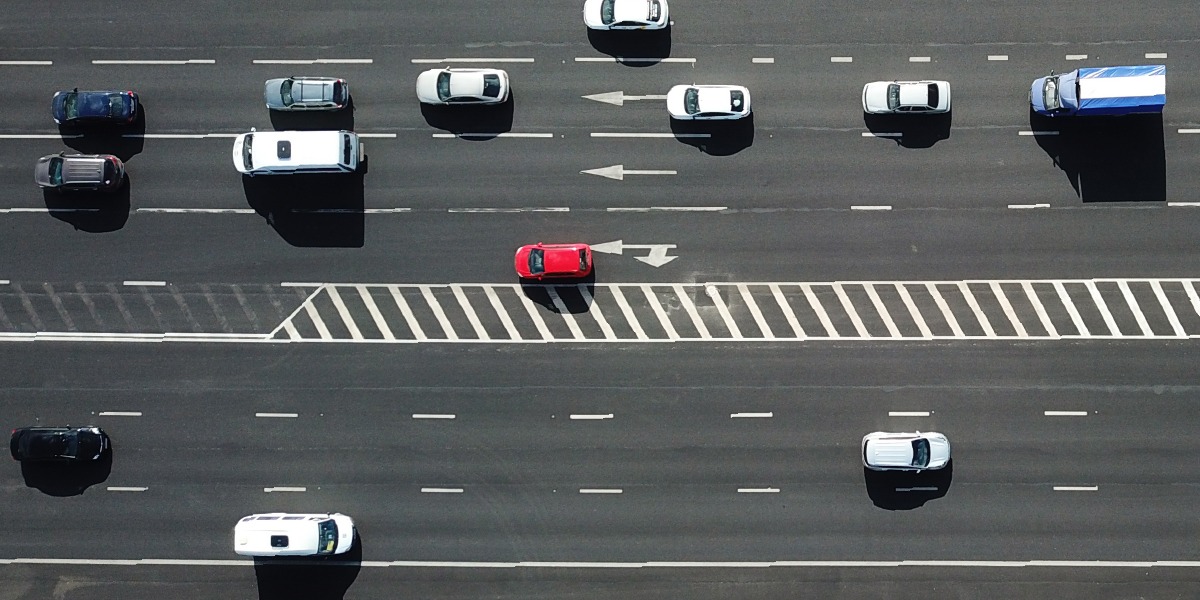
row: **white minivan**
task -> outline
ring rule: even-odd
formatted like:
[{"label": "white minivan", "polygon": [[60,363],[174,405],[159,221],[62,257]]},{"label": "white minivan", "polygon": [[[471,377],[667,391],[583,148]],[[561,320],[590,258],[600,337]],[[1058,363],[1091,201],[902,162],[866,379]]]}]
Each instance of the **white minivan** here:
[{"label": "white minivan", "polygon": [[325,556],[345,553],[352,547],[355,537],[354,523],[350,517],[339,513],[310,514],[267,513],[247,516],[239,520],[234,529],[234,551],[241,555],[262,557],[285,556]]},{"label": "white minivan", "polygon": [[349,131],[270,131],[258,132],[253,128],[249,133],[240,134],[235,139],[232,151],[232,160],[238,172],[248,175],[314,173],[354,173],[365,159],[365,148],[358,135]]}]

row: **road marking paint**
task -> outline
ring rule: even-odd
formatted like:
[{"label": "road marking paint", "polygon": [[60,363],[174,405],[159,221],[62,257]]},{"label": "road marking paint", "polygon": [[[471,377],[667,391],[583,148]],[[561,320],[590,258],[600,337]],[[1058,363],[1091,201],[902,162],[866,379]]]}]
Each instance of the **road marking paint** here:
[{"label": "road marking paint", "polygon": [[619,494],[623,493],[623,489],[597,488],[583,488],[579,489],[579,494]]},{"label": "road marking paint", "polygon": [[737,287],[744,303],[750,312],[763,337],[767,339],[774,339],[775,336],[765,319],[763,314],[755,301],[749,291],[747,285],[738,283]]},{"label": "road marking paint", "polygon": [[584,340],[586,338],[576,321],[575,317],[567,307],[554,286],[547,286],[545,290],[557,312],[568,327],[573,339],[578,340]]},{"label": "road marking paint", "polygon": [[822,325],[825,329],[828,337],[833,338],[841,338],[840,334],[837,332],[823,306],[813,291],[811,284],[802,284],[801,288],[811,308],[817,316]]},{"label": "road marking paint", "polygon": [[679,57],[668,57],[660,58],[648,57],[642,58],[620,57],[576,57],[574,62],[595,63],[649,63],[653,62],[670,63],[679,63],[694,64],[697,58]]},{"label": "road marking paint", "polygon": [[1151,286],[1159,302],[1162,309],[1166,315],[1174,333],[1177,337],[1186,338],[1187,336],[1186,332],[1179,321],[1175,311],[1168,300],[1159,281],[1151,281]]},{"label": "road marking paint", "polygon": [[317,330],[319,335],[322,340],[329,340],[333,337],[315,307],[313,301],[320,292],[325,290],[327,286],[322,286],[309,297],[304,303],[303,308]]},{"label": "road marking paint", "polygon": [[447,317],[442,307],[432,292],[432,286],[426,285],[421,285],[420,289],[422,296],[427,303],[441,327],[447,339],[452,340],[458,340],[459,336],[454,329],[451,322]]},{"label": "road marking paint", "polygon": [[985,335],[990,338],[996,338],[997,336],[989,321],[974,296],[966,282],[959,282],[958,285],[960,292],[965,299],[969,307],[972,311],[983,330]]},{"label": "road marking paint", "polygon": [[1195,134],[1200,133],[1200,129],[1194,128],[1181,128],[1176,131],[1181,134]]},{"label": "road marking paint", "polygon": [[616,340],[618,339],[599,306],[596,302],[592,294],[588,289],[589,286],[585,284],[577,284],[576,287],[588,309],[586,312],[593,316],[607,340]]},{"label": "road marking paint", "polygon": [[91,60],[92,65],[178,65],[201,64],[214,64],[217,62],[212,59],[196,59],[174,60],[140,60],[134,59],[132,60]]},{"label": "road marking paint", "polygon": [[955,337],[965,337],[965,336],[950,308],[935,284],[931,282],[927,282],[926,287],[942,314],[947,323],[950,327]]},{"label": "road marking paint", "polygon": [[151,139],[231,139],[237,137],[242,134],[232,133],[205,133],[201,134],[122,134],[122,138]]},{"label": "road marking paint", "polygon": [[853,62],[853,58],[848,56],[830,56],[830,63],[849,63]]},{"label": "road marking paint", "polygon": [[850,319],[857,333],[859,338],[867,338],[871,337],[865,327],[865,325],[861,319],[844,289],[843,284],[839,283],[833,283],[832,287],[836,296]]},{"label": "road marking paint", "polygon": [[420,491],[423,493],[455,493],[455,494],[464,492],[463,488],[448,488],[426,487],[422,487]]},{"label": "road marking paint", "polygon": [[649,339],[624,295],[619,286],[614,286],[609,289],[622,313],[638,340],[645,340]]},{"label": "road marking paint", "polygon": [[368,310],[374,323],[385,340],[395,340],[395,338],[372,296],[364,285],[357,285],[356,288],[363,303]]},{"label": "road marking paint", "polygon": [[1010,209],[1030,209],[1049,208],[1051,204],[1045,203],[1038,203],[1034,204],[1009,204],[1008,207]]},{"label": "road marking paint", "polygon": [[1005,292],[998,282],[992,281],[989,286],[993,294],[997,299],[1000,304],[1002,309],[1016,333],[1018,337],[1025,338],[1029,336],[1023,324],[1018,317]]},{"label": "road marking paint", "polygon": [[526,295],[522,285],[514,283],[513,288],[516,294],[525,308],[528,315],[533,322],[539,333],[543,341],[549,341],[555,339],[549,330],[545,322],[540,313],[538,305],[530,298]]},{"label": "road marking paint", "polygon": [[37,60],[0,60],[0,66],[49,66],[53,65],[53,61],[45,60],[47,61]]},{"label": "road marking paint", "polygon": [[49,134],[6,134],[0,135],[0,139],[72,139],[82,137],[82,135],[71,135]]},{"label": "road marking paint", "polygon": [[510,340],[521,340],[523,339],[507,311],[501,302],[495,290],[492,286],[487,286],[483,288],[486,296],[495,313],[502,323]]},{"label": "road marking paint", "polygon": [[660,326],[664,329],[670,341],[675,341],[681,339],[650,285],[641,285],[640,287],[652,310],[659,320]]},{"label": "road marking paint", "polygon": [[740,412],[738,413],[731,413],[730,418],[773,418],[773,412]]},{"label": "road marking paint", "polygon": [[1054,136],[1059,135],[1059,131],[1055,130],[1036,130],[1032,131],[1022,130],[1017,132],[1019,136]]},{"label": "road marking paint", "polygon": [[988,61],[1005,61],[1009,60],[1009,55],[988,55],[987,58]]},{"label": "road marking paint", "polygon": [[570,414],[570,420],[607,420],[615,418],[613,412],[608,414]]},{"label": "road marking paint", "polygon": [[873,283],[864,283],[863,286],[877,313],[883,321],[891,337],[895,338],[899,338],[903,337],[895,323],[891,317],[889,312],[877,292]]},{"label": "road marking paint", "polygon": [[869,138],[877,137],[880,138],[898,138],[903,137],[903,134],[898,132],[871,132],[862,132],[860,137]]},{"label": "road marking paint", "polygon": [[779,493],[780,490],[777,488],[772,488],[768,487],[766,488],[738,488],[738,493]]},{"label": "road marking paint", "polygon": [[451,208],[447,209],[447,213],[512,213],[535,212],[570,212],[570,207],[524,207],[502,208],[475,207],[471,208]]},{"label": "road marking paint", "polygon": [[[588,562],[558,561],[493,562],[481,561],[425,561],[400,560],[396,561],[369,561],[353,562],[356,566],[376,568],[428,569],[432,568],[477,569],[622,569],[706,569],[827,568],[848,569],[877,568],[996,568],[1007,569],[1025,567],[1068,569],[1141,569],[1200,568],[1200,561],[1113,561],[1091,560],[920,560],[885,561],[821,560],[797,561],[708,561]],[[251,560],[229,559],[88,559],[66,558],[14,558],[0,560],[0,565],[15,564],[118,566],[225,566],[248,567],[256,564]],[[351,564],[337,561],[325,564]]]},{"label": "road marking paint", "polygon": [[281,282],[280,285],[282,287],[305,287],[303,288],[313,287],[320,288],[327,284],[315,282]]},{"label": "road marking paint", "polygon": [[17,207],[13,208],[0,209],[0,214],[19,213],[61,213],[84,212],[99,212],[100,209],[70,208],[30,208]]},{"label": "road marking paint", "polygon": [[1061,302],[1062,302],[1072,320],[1072,322],[1080,336],[1091,337],[1091,334],[1084,323],[1078,311],[1066,290],[1062,282],[1056,280],[1053,284]]},{"label": "road marking paint", "polygon": [[[741,339],[744,337],[735,321],[733,319],[724,300],[721,295],[718,287],[707,283],[704,288],[705,294],[711,298],[716,308],[731,336],[736,339]],[[770,333],[768,329],[766,334],[771,337]]]},{"label": "road marking paint", "polygon": [[929,417],[932,413],[929,411],[890,411],[888,414],[889,417]]},{"label": "road marking paint", "polygon": [[111,492],[143,492],[148,490],[148,487],[136,487],[130,486],[126,487],[120,486],[110,486],[105,489]]},{"label": "road marking paint", "polygon": [[137,286],[158,287],[162,287],[167,285],[165,281],[149,281],[133,280],[123,281],[123,285],[128,286]]},{"label": "road marking paint", "polygon": [[432,134],[432,138],[441,139],[468,138],[515,138],[538,139],[546,139],[555,137],[553,133],[525,133],[503,132],[493,132],[491,133],[438,133]]},{"label": "road marking paint", "polygon": [[1088,416],[1089,413],[1086,411],[1060,411],[1048,410],[1044,412],[1044,416]]},{"label": "road marking paint", "polygon": [[373,59],[356,59],[258,59],[252,60],[252,64],[301,65],[324,64],[373,64]]},{"label": "road marking paint", "polygon": [[682,306],[690,318],[699,335],[703,339],[713,339],[706,325],[701,318],[694,303],[689,296],[684,290],[682,285],[671,285],[671,288]]},{"label": "road marking paint", "polygon": [[653,206],[649,207],[610,207],[606,208],[606,212],[720,212],[729,209],[725,206],[680,206],[676,207],[668,206]]},{"label": "road marking paint", "polygon": [[430,64],[453,63],[476,63],[480,62],[495,63],[535,63],[535,58],[498,58],[494,57],[488,58],[475,58],[459,57],[457,58],[414,59],[410,59],[412,64]]},{"label": "road marking paint", "polygon": [[1022,281],[1021,284],[1043,327],[1051,338],[1059,339],[1059,336],[1047,312],[1032,286],[1031,281]]},{"label": "road marking paint", "polygon": [[790,304],[786,301],[778,284],[770,284],[769,287],[776,302],[792,330],[797,339],[804,339],[807,337],[797,318]]},{"label": "road marking paint", "polygon": [[1053,489],[1055,491],[1098,491],[1098,486],[1054,486]]},{"label": "road marking paint", "polygon": [[267,487],[263,488],[265,492],[269,493],[278,492],[306,492],[307,488],[305,487],[296,487],[279,486],[275,487]]},{"label": "road marking paint", "polygon": [[397,133],[357,133],[357,136],[361,138],[386,139],[392,139],[397,137]]},{"label": "road marking paint", "polygon": [[456,418],[456,415],[452,414],[429,414],[415,413],[411,415],[413,419],[427,419],[448,420],[452,420]]},{"label": "road marking paint", "polygon": [[589,137],[598,138],[666,138],[689,139],[706,139],[711,138],[711,134],[705,133],[621,133],[599,132],[592,132]]},{"label": "road marking paint", "polygon": [[104,411],[99,413],[98,412],[98,416],[109,416],[132,417],[139,417],[143,415],[143,413],[139,411]]},{"label": "road marking paint", "polygon": [[[1173,207],[1200,207],[1200,202],[1168,202],[1167,205]],[[1200,132],[1198,129],[1197,132]]]},{"label": "road marking paint", "polygon": [[298,413],[283,413],[261,412],[256,412],[255,416],[259,418],[298,418]]},{"label": "road marking paint", "polygon": [[1090,280],[1082,282],[1089,292],[1094,303],[1101,314],[1109,331],[1109,335],[1120,335],[1120,332],[1113,316],[1109,310],[1094,281]]},{"label": "road marking paint", "polygon": [[931,62],[931,57],[927,56],[910,56],[908,60],[912,63],[926,63]]},{"label": "road marking paint", "polygon": [[752,57],[752,64],[774,64],[776,60],[772,57]]},{"label": "road marking paint", "polygon": [[1183,281],[1182,283],[1192,305],[1194,311],[1198,314],[1200,314],[1200,295],[1198,295],[1192,282],[1190,281]]},{"label": "road marking paint", "polygon": [[1123,280],[1117,282],[1118,287],[1121,292],[1141,331],[1142,335],[1146,336],[1150,336],[1154,335],[1131,290],[1127,282]]},{"label": "road marking paint", "polygon": [[363,340],[364,338],[338,291],[338,286],[328,286],[327,292],[332,302],[344,325],[354,340]]},{"label": "road marking paint", "polygon": [[1164,59],[1168,58],[1168,54],[1164,52],[1162,53],[1158,53],[1148,52],[1143,56],[1147,59]]},{"label": "road marking paint", "polygon": [[888,211],[892,210],[892,205],[852,205],[850,210],[873,211]]},{"label": "road marking paint", "polygon": [[491,340],[490,336],[482,324],[464,292],[461,284],[451,284],[450,287],[453,294],[468,320],[478,339],[483,340]]},{"label": "road marking paint", "polygon": [[895,492],[936,492],[939,488],[932,486],[920,486],[918,487],[899,487],[895,488]]},{"label": "road marking paint", "polygon": [[188,208],[139,208],[134,212],[141,213],[183,214],[254,214],[257,212],[253,209],[232,209],[234,208],[222,209]]},{"label": "road marking paint", "polygon": [[1065,60],[1071,61],[1086,60],[1089,56],[1086,54],[1069,54],[1065,56]]},{"label": "road marking paint", "polygon": [[2,279],[4,280],[0,280],[0,285],[9,285],[10,281],[6,279]]}]

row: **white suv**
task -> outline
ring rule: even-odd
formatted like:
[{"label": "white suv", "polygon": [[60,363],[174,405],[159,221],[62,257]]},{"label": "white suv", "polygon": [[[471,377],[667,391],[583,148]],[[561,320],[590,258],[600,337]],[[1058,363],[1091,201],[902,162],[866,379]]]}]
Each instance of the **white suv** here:
[{"label": "white suv", "polygon": [[908,433],[873,432],[862,438],[862,455],[864,467],[873,470],[895,470],[916,471],[941,469],[950,462],[950,445],[945,435],[935,432],[918,432]]}]

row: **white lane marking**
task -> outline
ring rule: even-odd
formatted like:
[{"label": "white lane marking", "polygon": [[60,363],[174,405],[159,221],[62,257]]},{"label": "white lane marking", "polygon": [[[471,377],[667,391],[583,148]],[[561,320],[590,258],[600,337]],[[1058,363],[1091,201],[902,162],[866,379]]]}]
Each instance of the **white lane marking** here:
[{"label": "white lane marking", "polygon": [[[364,561],[353,563],[360,567],[381,568],[389,567],[417,569],[441,568],[468,569],[579,569],[584,568],[607,569],[706,569],[827,568],[848,569],[877,568],[991,568],[1008,569],[1019,567],[1070,569],[1160,569],[1181,568],[1200,569],[1200,561],[1113,561],[1091,560],[923,560],[886,561],[846,560],[772,561],[707,561],[590,562],[560,561],[490,562],[486,561]],[[0,565],[17,564],[119,566],[226,566],[247,567],[256,564],[251,560],[229,559],[89,559],[67,558],[14,558],[0,560]]]},{"label": "white lane marking", "polygon": [[544,320],[540,314],[538,305],[530,298],[525,293],[523,286],[519,284],[513,284],[513,288],[518,296],[542,338],[543,342],[555,339],[549,330]]},{"label": "white lane marking", "polygon": [[852,205],[850,210],[875,211],[887,211],[892,210],[892,205]]},{"label": "white lane marking", "polygon": [[[305,301],[304,309],[317,330],[322,340],[329,340],[333,338],[331,334],[315,307],[312,301],[316,297],[317,293],[315,293],[309,299]],[[327,286],[323,286],[316,291],[319,292],[325,290]]]},{"label": "white lane marking", "polygon": [[773,418],[773,412],[740,412],[738,413],[731,413],[730,418]]},{"label": "white lane marking", "polygon": [[997,338],[995,332],[966,282],[959,282],[958,285],[960,292],[964,297],[973,313],[982,327],[985,335],[989,338]]},{"label": "white lane marking", "polygon": [[676,295],[685,311],[689,316],[700,337],[704,339],[712,339],[712,336],[700,316],[695,305],[690,298],[681,285],[674,285],[670,287]]},{"label": "white lane marking", "polygon": [[628,169],[625,169],[622,164],[618,164],[607,167],[581,170],[580,174],[588,174],[597,175],[606,178],[622,181],[626,175],[676,175],[679,173],[675,170]]},{"label": "white lane marking", "polygon": [[756,302],[751,295],[746,284],[738,284],[737,288],[743,300],[751,314],[763,337],[767,339],[774,339],[775,337]]},{"label": "white lane marking", "polygon": [[853,58],[848,56],[830,56],[830,63],[849,63],[853,62]]},{"label": "white lane marking", "polygon": [[[1182,134],[1196,134],[1200,133],[1200,128],[1181,128],[1177,130],[1177,133]],[[1180,204],[1191,205],[1200,204],[1200,203],[1178,203]]]},{"label": "white lane marking", "polygon": [[182,214],[254,214],[257,212],[253,209],[237,209],[233,208],[219,209],[193,208],[137,208],[135,212],[140,213]]},{"label": "white lane marking", "polygon": [[356,134],[360,138],[388,139],[393,139],[397,137],[397,133],[364,133],[360,132]]},{"label": "white lane marking", "polygon": [[1003,311],[1016,332],[1017,336],[1023,338],[1029,337],[1027,331],[1016,314],[1014,309],[999,283],[994,281],[989,283],[992,291],[999,302]]},{"label": "white lane marking", "polygon": [[586,284],[577,284],[577,288],[584,301],[588,308],[587,312],[593,316],[604,334],[606,340],[616,340],[617,337],[600,308],[595,302],[594,298]]},{"label": "white lane marking", "polygon": [[1022,130],[1017,132],[1019,136],[1054,136],[1059,135],[1059,131],[1055,130],[1038,130],[1032,131]]},{"label": "white lane marking", "polygon": [[642,285],[641,288],[652,310],[658,318],[660,323],[670,340],[675,341],[680,339],[678,334],[650,285]]},{"label": "white lane marking", "polygon": [[1079,313],[1061,281],[1054,281],[1053,284],[1060,300],[1063,304],[1072,320],[1072,322],[1076,328],[1078,335],[1085,337],[1091,337],[1091,334],[1084,323]]},{"label": "white lane marking", "polygon": [[302,65],[323,64],[372,64],[374,59],[319,59],[258,59],[252,60],[252,64]]},{"label": "white lane marking", "polygon": [[1089,56],[1086,54],[1069,54],[1065,56],[1065,60],[1071,61],[1086,60]]},{"label": "white lane marking", "polygon": [[1094,303],[1101,314],[1109,331],[1109,335],[1120,335],[1120,331],[1114,319],[1098,289],[1094,281],[1089,280],[1083,282],[1089,292]]},{"label": "white lane marking", "polygon": [[768,487],[766,488],[738,488],[737,491],[739,493],[779,493],[779,488],[774,488]]},{"label": "white lane marking", "polygon": [[894,284],[901,299],[909,311],[910,315],[918,327],[924,339],[932,339],[932,333],[904,284],[899,282]]},{"label": "white lane marking", "polygon": [[639,340],[645,340],[649,339],[621,290],[621,286],[611,286],[610,290],[616,302],[627,322]]},{"label": "white lane marking", "polygon": [[265,492],[269,493],[278,492],[306,492],[307,487],[298,487],[278,486],[276,487],[267,487],[263,488]]},{"label": "white lane marking", "polygon": [[1190,281],[1183,281],[1182,283],[1192,305],[1194,311],[1200,316],[1200,295],[1198,295],[1192,282]]},{"label": "white lane marking", "polygon": [[793,309],[783,296],[782,292],[778,284],[770,284],[769,287],[773,296],[793,331],[797,339],[805,339],[807,337],[796,316]]},{"label": "white lane marking", "polygon": [[729,209],[725,206],[652,206],[650,207],[612,207],[606,208],[606,212],[721,212]]},{"label": "white lane marking", "polygon": [[419,288],[423,298],[433,313],[447,339],[452,340],[458,340],[458,336],[440,304],[432,292],[432,286],[428,285],[421,285]]},{"label": "white lane marking", "polygon": [[589,137],[598,138],[667,138],[690,139],[704,139],[711,138],[711,134],[707,133],[621,133],[599,132],[592,132]]},{"label": "white lane marking", "polygon": [[902,336],[878,294],[873,283],[867,283],[863,285],[869,298],[877,312],[882,319],[891,337],[898,338]]},{"label": "white lane marking", "polygon": [[1009,60],[1009,55],[988,55],[987,58],[988,61],[1005,61]]},{"label": "white lane marking", "polygon": [[0,285],[9,285],[10,281],[6,279],[2,279],[1,281],[0,279]]},{"label": "white lane marking", "polygon": [[112,492],[143,492],[148,490],[148,487],[128,486],[108,486],[105,490]]},{"label": "white lane marking", "polygon": [[298,418],[298,413],[284,413],[262,412],[256,412],[254,417],[261,418]]},{"label": "white lane marking", "polygon": [[853,304],[846,293],[841,283],[834,283],[832,286],[836,296],[849,317],[857,333],[860,338],[866,338],[871,337],[866,329],[864,324],[854,307]]},{"label": "white lane marking", "polygon": [[1050,337],[1057,339],[1060,337],[1043,305],[1032,286],[1031,281],[1022,281],[1021,284],[1026,295],[1038,316],[1043,327],[1047,332]]},{"label": "white lane marking", "polygon": [[233,133],[205,133],[201,134],[122,134],[122,138],[147,139],[230,139],[235,138],[241,134]]},{"label": "white lane marking", "polygon": [[423,493],[462,493],[464,492],[463,488],[449,488],[427,487],[422,487],[420,491]]},{"label": "white lane marking", "polygon": [[613,412],[608,414],[570,414],[570,420],[609,420],[614,418]]},{"label": "white lane marking", "polygon": [[70,135],[48,134],[6,134],[0,135],[0,139],[70,139],[82,137],[81,135]]},{"label": "white lane marking", "polygon": [[1098,486],[1054,486],[1053,489],[1055,491],[1098,491]]},{"label": "white lane marking", "polygon": [[379,329],[385,340],[394,340],[395,338],[372,296],[364,285],[357,285],[356,288],[364,304],[367,308],[377,328]]},{"label": "white lane marking", "polygon": [[143,413],[139,411],[106,411],[98,413],[98,416],[110,416],[133,417],[139,417],[143,415]]},{"label": "white lane marking", "polygon": [[504,307],[492,286],[485,286],[484,292],[497,316],[501,321],[508,335],[510,340],[521,340],[523,339],[513,322],[507,311]]},{"label": "white lane marking", "polygon": [[868,138],[872,138],[876,137],[881,138],[896,138],[903,137],[903,134],[899,132],[861,132],[861,137]]},{"label": "white lane marking", "polygon": [[890,411],[888,414],[889,417],[928,417],[931,415],[930,411]]},{"label": "white lane marking", "polygon": [[466,138],[518,138],[541,139],[547,139],[555,137],[553,133],[525,133],[503,132],[480,132],[478,133],[438,133],[432,134],[432,138],[441,139]]},{"label": "white lane marking", "polygon": [[570,212],[569,207],[523,207],[501,208],[477,207],[472,207],[468,208],[448,208],[447,213],[485,213],[489,214],[504,213],[546,212]]},{"label": "white lane marking", "polygon": [[472,327],[478,339],[483,340],[491,340],[490,336],[482,324],[464,292],[461,284],[451,284],[451,290]]},{"label": "white lane marking", "polygon": [[456,418],[456,415],[452,414],[429,414],[416,413],[412,414],[412,419],[431,419],[452,420]]},{"label": "white lane marking", "polygon": [[571,313],[558,293],[556,286],[550,286],[545,288],[548,296],[570,331],[574,340],[583,340],[585,337],[576,320],[574,315]]},{"label": "white lane marking", "polygon": [[651,57],[643,58],[617,57],[576,57],[574,62],[595,63],[628,63],[632,62],[636,63],[659,62],[663,63],[692,64],[696,63],[696,58],[680,57],[675,57],[655,58]]},{"label": "white lane marking", "polygon": [[54,332],[0,332],[0,341],[109,342],[146,343],[179,342],[206,343],[279,343],[279,340],[272,339],[271,334],[222,334],[184,333],[164,333],[160,334],[126,333]]},{"label": "white lane marking", "polygon": [[707,284],[704,287],[705,294],[711,298],[721,317],[732,337],[739,339],[744,337],[735,321],[733,319],[724,300],[721,296],[719,288],[715,285]]},{"label": "white lane marking", "polygon": [[934,486],[921,486],[917,487],[899,487],[895,488],[895,492],[934,492],[938,491],[938,488]]},{"label": "white lane marking", "polygon": [[1168,56],[1168,54],[1164,52],[1162,53],[1158,53],[1148,52],[1143,56],[1147,59],[1166,59]]},{"label": "white lane marking", "polygon": [[1037,203],[1033,204],[1009,204],[1008,207],[1010,209],[1030,209],[1049,208],[1051,204],[1045,203]]},{"label": "white lane marking", "polygon": [[214,64],[217,62],[212,59],[196,59],[174,60],[135,60],[91,60],[92,65],[178,65],[201,64]]},{"label": "white lane marking", "polygon": [[49,66],[53,65],[53,61],[45,60],[47,61],[35,60],[0,60],[0,66]]},{"label": "white lane marking", "polygon": [[1081,416],[1085,417],[1089,415],[1087,411],[1060,411],[1048,410],[1044,412],[1044,416]]},{"label": "white lane marking", "polygon": [[[1200,207],[1200,202],[1168,202],[1167,205],[1171,207]],[[1200,133],[1200,129],[1195,132]]]},{"label": "white lane marking", "polygon": [[355,340],[363,340],[364,338],[348,309],[341,297],[337,286],[328,286],[328,293],[335,308],[351,336]]},{"label": "white lane marking", "polygon": [[908,60],[912,63],[927,63],[931,62],[931,57],[927,56],[910,56]]},{"label": "white lane marking", "polygon": [[84,212],[99,212],[99,209],[60,208],[32,208],[17,207],[11,208],[0,209],[0,214],[19,213],[61,213]]},{"label": "white lane marking", "polygon": [[623,490],[618,488],[579,488],[579,494],[619,494],[623,493]]},{"label": "white lane marking", "polygon": [[1152,331],[1133,294],[1127,282],[1123,280],[1117,282],[1118,287],[1132,312],[1143,336],[1153,336],[1154,332]]},{"label": "white lane marking", "polygon": [[931,282],[927,282],[926,287],[951,329],[955,337],[965,337],[965,336],[950,308],[935,284]]},{"label": "white lane marking", "polygon": [[498,58],[494,57],[486,58],[476,58],[458,57],[456,58],[415,59],[411,59],[411,64],[430,64],[453,63],[476,63],[480,62],[493,63],[535,63],[535,58]]},{"label": "white lane marking", "polygon": [[123,281],[123,285],[128,286],[162,287],[167,285],[165,281],[149,281],[133,280]]},{"label": "white lane marking", "polygon": [[752,57],[752,64],[774,64],[776,60],[772,57]]},{"label": "white lane marking", "polygon": [[833,325],[828,315],[817,297],[813,291],[811,284],[801,284],[801,288],[810,306],[825,329],[828,336],[832,338],[839,338],[841,337]]}]

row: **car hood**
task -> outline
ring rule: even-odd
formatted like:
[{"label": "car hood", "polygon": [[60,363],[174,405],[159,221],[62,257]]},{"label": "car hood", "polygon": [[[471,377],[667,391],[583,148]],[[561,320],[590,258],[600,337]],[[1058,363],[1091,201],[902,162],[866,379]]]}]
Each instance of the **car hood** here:
[{"label": "car hood", "polygon": [[865,111],[872,112],[886,111],[890,109],[887,102],[887,94],[888,82],[876,82],[865,85],[863,96],[863,103]]},{"label": "car hood", "polygon": [[65,103],[67,92],[60,92],[56,92],[52,99],[52,114],[55,121],[60,122],[65,119]]},{"label": "car hood", "polygon": [[685,85],[677,85],[668,90],[666,101],[668,110],[672,114],[685,114],[684,105],[684,97],[689,86]]},{"label": "car hood", "polygon": [[95,459],[100,457],[104,448],[104,439],[102,435],[90,430],[79,430],[78,437],[77,457],[81,459]]},{"label": "car hood", "polygon": [[36,183],[40,185],[51,185],[50,176],[50,164],[53,156],[43,156],[36,162],[34,175]]},{"label": "car hood", "polygon": [[531,277],[529,265],[529,257],[531,248],[527,247],[518,248],[515,254],[514,261],[514,267],[520,277]]},{"label": "car hood", "polygon": [[437,84],[438,76],[443,71],[434,69],[423,72],[418,76],[416,84],[416,93],[420,101],[428,103],[438,103],[442,102],[437,92]]},{"label": "car hood", "polygon": [[932,436],[929,438],[930,450],[930,460],[928,468],[938,468],[947,464],[950,459],[950,446],[948,440],[943,436]]},{"label": "car hood", "polygon": [[1030,100],[1033,110],[1040,112],[1046,111],[1044,99],[1044,88],[1047,77],[1042,77],[1033,81],[1030,93]]},{"label": "car hood", "polygon": [[284,78],[267,80],[264,87],[264,101],[267,105],[277,107],[284,107],[281,91],[281,86],[285,80]]}]

